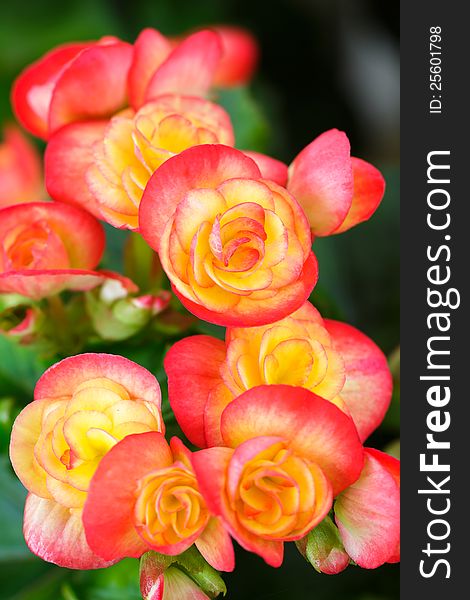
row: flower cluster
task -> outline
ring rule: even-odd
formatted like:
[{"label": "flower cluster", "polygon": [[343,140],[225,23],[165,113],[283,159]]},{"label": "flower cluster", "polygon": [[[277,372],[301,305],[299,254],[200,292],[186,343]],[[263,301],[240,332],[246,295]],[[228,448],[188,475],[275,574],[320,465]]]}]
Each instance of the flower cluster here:
[{"label": "flower cluster", "polygon": [[[145,600],[215,597],[224,588],[215,571],[233,571],[235,562],[232,539],[276,568],[282,564],[284,543],[292,541],[319,572],[338,573],[352,562],[368,569],[399,560],[399,461],[362,444],[383,420],[391,399],[392,381],[385,356],[371,339],[350,325],[323,318],[308,300],[318,278],[318,263],[311,247],[315,237],[340,233],[371,217],[381,201],[385,185],[379,170],[351,154],[347,135],[334,129],[321,134],[288,165],[266,155],[237,147],[230,115],[215,101],[218,87],[247,83],[256,65],[257,45],[243,30],[221,27],[170,40],[152,28],[144,30],[133,45],[113,37],[56,48],[23,71],[13,87],[12,100],[17,119],[28,131],[46,141],[45,184],[52,201],[39,201],[40,180],[30,155],[17,149],[25,141],[15,132],[0,149],[0,179],[6,171],[10,197],[0,196],[0,293],[17,307],[19,295],[28,308],[23,321],[10,329],[10,334],[32,333],[41,302],[65,291],[84,293],[88,319],[103,339],[118,340],[134,334],[171,303],[170,292],[161,288],[135,297],[138,287],[120,274],[96,269],[104,252],[105,236],[99,220],[135,233],[154,261],[154,250],[177,300],[197,318],[226,327],[225,341],[202,334],[183,338],[168,349],[164,362],[172,411],[190,445],[175,436],[166,441],[159,383],[149,371],[125,358],[111,354],[87,353],[67,357],[46,371],[37,384],[33,401],[21,411],[12,429],[10,455],[14,469],[29,493],[25,506],[24,533],[29,548],[41,558],[67,568],[88,569],[105,567],[127,557],[141,558],[141,589]],[[15,165],[5,169],[2,151]],[[211,569],[201,583],[196,573]]]}]

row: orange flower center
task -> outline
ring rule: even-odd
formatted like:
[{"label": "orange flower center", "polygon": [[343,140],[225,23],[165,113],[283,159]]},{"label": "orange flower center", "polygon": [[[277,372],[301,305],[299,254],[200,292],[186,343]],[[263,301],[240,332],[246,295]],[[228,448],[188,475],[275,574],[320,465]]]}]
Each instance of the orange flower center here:
[{"label": "orange flower center", "polygon": [[304,535],[316,525],[330,509],[332,500],[330,487],[321,469],[314,463],[296,455],[282,442],[277,442],[247,462],[239,478],[238,483],[229,500],[240,524],[250,532],[265,539],[280,540],[294,540]]},{"label": "orange flower center", "polygon": [[135,507],[135,515],[137,528],[140,534],[150,545],[158,547],[176,544],[201,532],[209,520],[209,515],[204,501],[198,487],[196,478],[192,471],[179,461],[170,467],[152,472],[139,481],[137,501]]},{"label": "orange flower center", "polygon": [[65,246],[59,235],[52,229],[46,220],[39,220],[26,226],[18,226],[9,231],[3,241],[3,255],[0,259],[0,271],[11,271],[36,269],[64,269],[70,267],[70,260]]}]

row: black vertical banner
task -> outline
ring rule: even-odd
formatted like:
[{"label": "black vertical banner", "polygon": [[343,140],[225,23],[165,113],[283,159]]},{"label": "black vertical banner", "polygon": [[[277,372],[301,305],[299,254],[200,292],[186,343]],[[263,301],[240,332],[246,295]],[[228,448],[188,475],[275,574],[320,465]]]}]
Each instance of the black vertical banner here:
[{"label": "black vertical banner", "polygon": [[401,2],[401,163],[402,167],[401,206],[402,389],[402,564],[401,599],[454,599],[468,597],[468,555],[470,492],[470,315],[468,306],[470,266],[470,110],[469,85],[470,31],[465,13],[466,2],[429,0]]}]

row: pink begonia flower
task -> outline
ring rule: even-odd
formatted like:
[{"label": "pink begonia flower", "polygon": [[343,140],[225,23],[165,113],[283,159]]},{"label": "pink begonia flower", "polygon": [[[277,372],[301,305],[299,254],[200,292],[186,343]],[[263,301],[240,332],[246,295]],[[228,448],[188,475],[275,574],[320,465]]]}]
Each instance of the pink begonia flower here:
[{"label": "pink begonia flower", "polygon": [[146,369],[122,357],[108,354],[83,354],[64,359],[47,370],[37,383],[33,401],[22,410],[13,426],[10,447],[10,457],[15,472],[29,493],[26,501],[24,519],[24,536],[30,550],[45,560],[67,568],[84,569],[99,568],[112,564],[93,553],[86,540],[82,522],[82,513],[91,480],[102,458],[120,440],[131,434],[152,431],[165,431],[160,410],[161,398],[158,382]]},{"label": "pink begonia flower", "polygon": [[323,520],[332,507],[333,498],[357,480],[363,466],[363,449],[352,420],[334,405],[303,388],[283,385],[263,385],[247,391],[227,406],[222,414],[221,431],[225,447],[211,447],[192,454],[192,461],[200,489],[211,512],[220,517],[230,534],[246,549],[261,555],[270,566],[280,566],[283,560],[283,542],[299,540]]},{"label": "pink begonia flower", "polygon": [[94,270],[101,258],[104,249],[105,239],[103,228],[90,214],[81,209],[63,203],[36,202],[11,206],[0,210],[0,293],[16,293],[36,300],[67,290],[88,290],[99,285],[108,279],[119,279],[131,290],[135,291],[136,287],[127,279],[106,271],[99,272]]},{"label": "pink begonia flower", "polygon": [[304,303],[314,286],[318,275],[316,258],[311,250],[311,236],[305,215],[295,199],[282,187],[271,181],[263,179],[255,162],[238,150],[221,145],[201,145],[188,149],[168,160],[153,174],[144,192],[139,213],[141,234],[149,245],[158,252],[162,265],[172,284],[174,291],[185,307],[198,317],[225,326],[255,326],[273,322],[291,313]]}]

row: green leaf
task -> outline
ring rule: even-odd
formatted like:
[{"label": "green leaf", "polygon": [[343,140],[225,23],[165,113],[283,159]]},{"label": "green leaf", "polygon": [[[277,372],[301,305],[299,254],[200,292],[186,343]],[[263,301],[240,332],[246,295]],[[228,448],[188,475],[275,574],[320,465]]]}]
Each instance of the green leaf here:
[{"label": "green leaf", "polygon": [[0,395],[11,396],[19,398],[25,401],[30,401],[33,396],[33,392],[36,382],[50,364],[48,361],[40,358],[32,348],[26,346],[22,346],[0,334]]},{"label": "green leaf", "polygon": [[0,459],[0,531],[2,532],[0,538],[0,562],[22,560],[26,560],[31,558],[31,554],[24,541],[22,532],[23,510],[26,492],[21,484],[13,474],[7,457],[3,455]]}]

